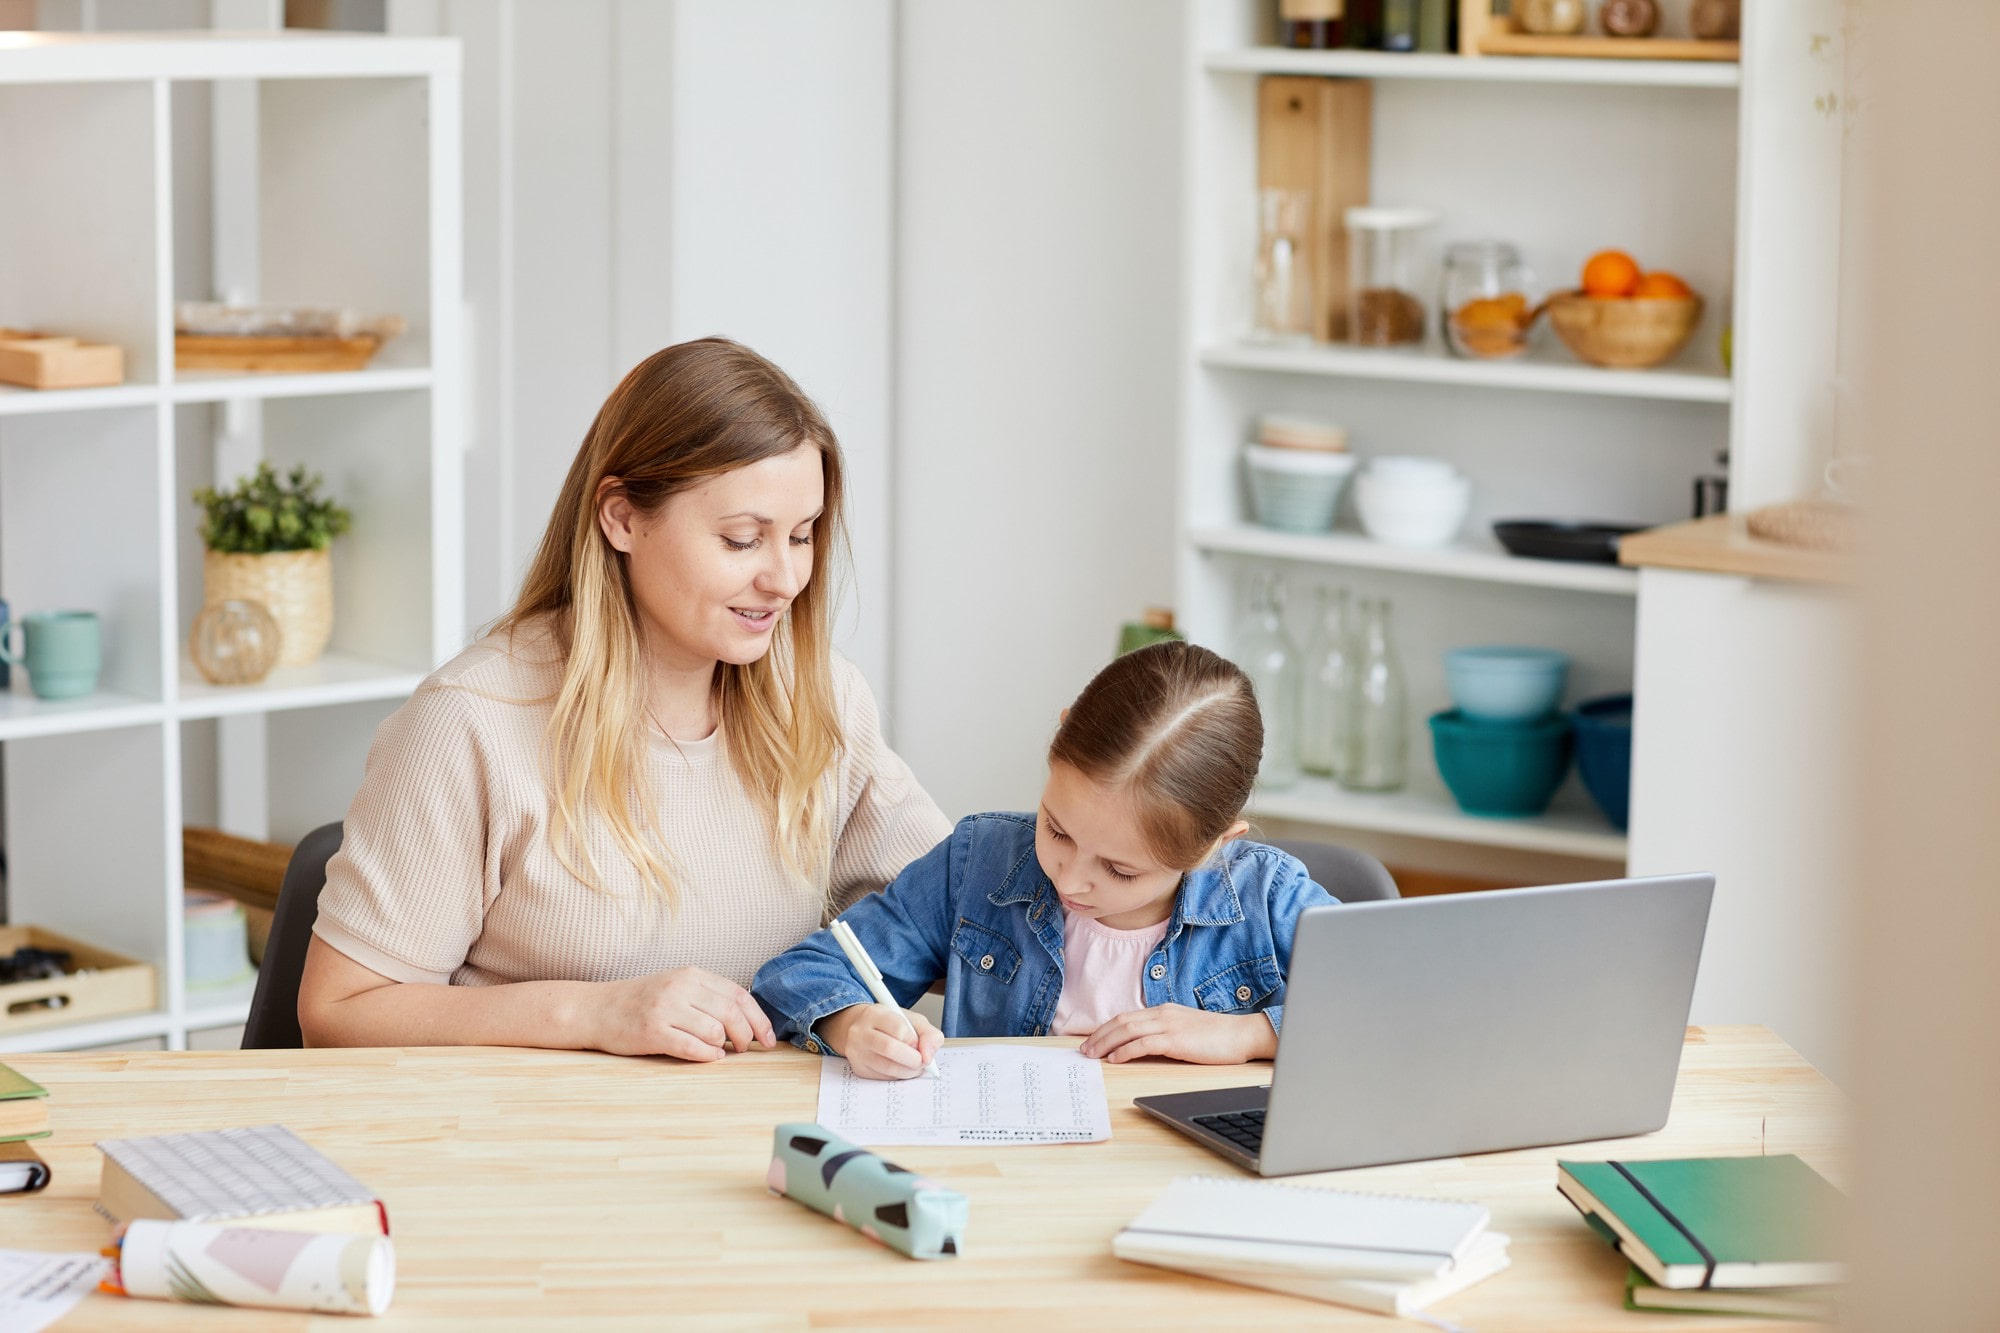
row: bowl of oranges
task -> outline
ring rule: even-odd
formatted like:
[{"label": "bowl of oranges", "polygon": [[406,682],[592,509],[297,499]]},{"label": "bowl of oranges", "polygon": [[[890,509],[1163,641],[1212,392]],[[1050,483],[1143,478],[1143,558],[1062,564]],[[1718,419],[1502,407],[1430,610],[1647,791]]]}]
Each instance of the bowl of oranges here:
[{"label": "bowl of oranges", "polygon": [[1594,365],[1618,368],[1647,368],[1671,359],[1689,339],[1700,319],[1704,303],[1683,280],[1667,270],[1644,271],[1631,256],[1621,251],[1608,250],[1592,255],[1583,268],[1580,290],[1555,294],[1548,301],[1548,316],[1559,337],[1579,359]]}]

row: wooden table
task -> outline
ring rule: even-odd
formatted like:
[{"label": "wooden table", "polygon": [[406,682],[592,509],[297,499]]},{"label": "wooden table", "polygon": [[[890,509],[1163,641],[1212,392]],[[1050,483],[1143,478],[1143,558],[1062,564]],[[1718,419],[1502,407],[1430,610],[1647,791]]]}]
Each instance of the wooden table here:
[{"label": "wooden table", "polygon": [[[1211,1068],[1156,1061],[1105,1068],[1115,1136],[1103,1145],[890,1149],[889,1156],[959,1186],[972,1199],[966,1251],[958,1261],[912,1263],[764,1189],[773,1125],[815,1117],[818,1059],[791,1050],[735,1056],[713,1065],[502,1048],[19,1055],[8,1061],[50,1088],[55,1135],[41,1144],[55,1181],[42,1195],[0,1200],[0,1248],[94,1250],[109,1232],[91,1208],[100,1168],[95,1139],[282,1121],[379,1192],[388,1204],[398,1254],[399,1286],[384,1327],[538,1329],[584,1326],[776,1328],[991,1327],[1012,1329],[1343,1326],[1388,1329],[1379,1316],[1124,1263],[1110,1255],[1110,1237],[1176,1175],[1236,1170],[1131,1108],[1135,1095],[1258,1081],[1270,1066]],[[1764,1028],[1690,1029],[1669,1128],[1640,1138],[1293,1178],[1347,1188],[1479,1200],[1512,1240],[1513,1268],[1436,1307],[1438,1313],[1485,1333],[1700,1326],[1699,1333],[1800,1325],[1622,1311],[1623,1263],[1556,1193],[1554,1158],[1795,1152],[1842,1184],[1841,1097],[1827,1080]],[[100,1329],[361,1328],[353,1321],[91,1296],[58,1327]]]}]

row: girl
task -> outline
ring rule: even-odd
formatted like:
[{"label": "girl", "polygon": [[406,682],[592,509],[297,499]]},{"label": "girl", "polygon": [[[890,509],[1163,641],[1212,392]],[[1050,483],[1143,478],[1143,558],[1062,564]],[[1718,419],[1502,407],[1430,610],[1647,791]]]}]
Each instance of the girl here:
[{"label": "girl", "polygon": [[486,1044],[573,1048],[711,1060],[775,1037],[745,987],[757,965],[893,874],[945,832],[949,824],[880,736],[873,700],[857,670],[830,651],[828,556],[841,525],[842,457],[828,422],[783,370],[733,341],[706,339],[663,349],[632,369],[603,405],[578,451],[516,605],[492,633],[431,675],[379,731],[327,876],[298,998],[301,1027],[310,1045]]},{"label": "girl", "polygon": [[946,981],[943,1033],[922,1018],[886,1006],[873,1003],[828,930],[819,931],[760,968],[752,988],[778,1033],[811,1051],[842,1054],[866,1078],[907,1078],[919,1073],[946,1036],[1083,1035],[1082,1053],[1116,1062],[1155,1054],[1204,1063],[1235,1063],[1274,1056],[1296,919],[1306,908],[1335,902],[1291,855],[1239,837],[1262,746],[1262,727],[1250,683],[1235,666],[1206,649],[1174,640],[1119,657],[1095,677],[1064,715],[1048,754],[1049,774],[1037,813],[972,815],[879,894],[863,899],[843,915],[906,1007],[938,979]]}]

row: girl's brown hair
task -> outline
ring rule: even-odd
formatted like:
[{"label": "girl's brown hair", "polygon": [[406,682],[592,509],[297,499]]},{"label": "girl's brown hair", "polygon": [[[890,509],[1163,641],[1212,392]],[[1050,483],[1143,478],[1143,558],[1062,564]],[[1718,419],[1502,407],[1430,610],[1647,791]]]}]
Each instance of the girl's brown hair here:
[{"label": "girl's brown hair", "polygon": [[807,446],[820,453],[825,505],[812,530],[814,573],[789,606],[765,655],[746,666],[718,662],[713,684],[728,754],[746,788],[770,813],[782,862],[802,888],[824,892],[832,840],[823,782],[842,744],[829,663],[834,585],[829,569],[842,532],[842,460],[835,436],[818,408],[780,368],[745,346],[717,337],[666,347],[632,369],[604,402],[573,462],[517,601],[495,630],[547,626],[563,659],[562,675],[547,732],[553,792],[552,843],[564,866],[586,885],[605,884],[582,826],[587,811],[602,822],[645,883],[672,900],[675,880],[644,776],[647,736],[645,656],[625,555],[610,544],[598,521],[603,499],[621,492],[642,515],[652,516],[675,494],[718,474]]},{"label": "girl's brown hair", "polygon": [[1102,785],[1124,788],[1133,802],[1145,841],[1164,869],[1187,870],[1199,864],[1240,815],[1249,799],[1261,756],[1264,730],[1250,681],[1238,667],[1210,650],[1182,641],[1166,641],[1120,656],[1096,675],[1070,707],[1051,744],[1048,761],[1065,763]]}]

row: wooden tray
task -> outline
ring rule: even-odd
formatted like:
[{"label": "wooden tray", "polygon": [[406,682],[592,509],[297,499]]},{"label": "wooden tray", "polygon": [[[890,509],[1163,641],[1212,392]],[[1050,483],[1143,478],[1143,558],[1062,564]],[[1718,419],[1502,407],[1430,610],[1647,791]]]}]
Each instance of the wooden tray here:
[{"label": "wooden tray", "polygon": [[38,390],[118,385],[124,381],[123,350],[118,345],[91,343],[68,337],[0,327],[0,381]]},{"label": "wooden tray", "polygon": [[1516,31],[1506,21],[1497,19],[1477,39],[1477,49],[1482,55],[1533,56],[1604,59],[1692,60],[1739,62],[1741,42],[1733,41],[1646,37],[1642,38],[1574,35],[1562,36],[1533,35]]},{"label": "wooden tray", "polygon": [[314,373],[359,371],[367,366],[381,343],[372,334],[349,338],[325,337],[204,336],[177,333],[175,337],[175,362],[177,370],[196,370],[273,373]]},{"label": "wooden tray", "polygon": [[76,971],[65,977],[0,984],[0,1036],[102,1019],[157,1008],[157,977],[154,967],[32,925],[0,926],[0,956],[25,946],[68,951]]}]

